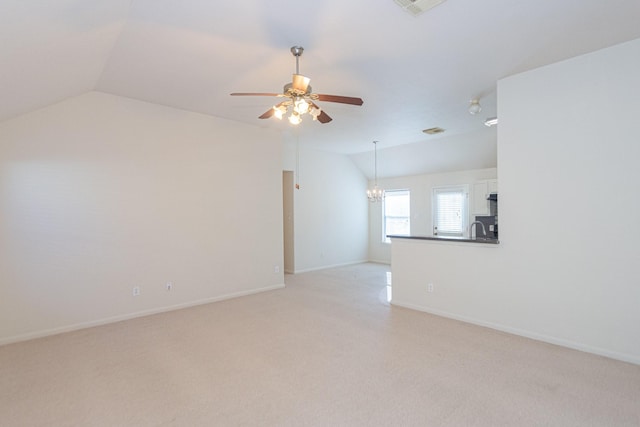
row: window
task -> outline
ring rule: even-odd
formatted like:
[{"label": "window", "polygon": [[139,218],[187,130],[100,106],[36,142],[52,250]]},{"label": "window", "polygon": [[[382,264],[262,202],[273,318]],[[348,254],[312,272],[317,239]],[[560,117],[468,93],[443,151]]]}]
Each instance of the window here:
[{"label": "window", "polygon": [[432,200],[433,208],[433,235],[464,236],[467,226],[468,208],[468,190],[467,186],[457,186],[453,187],[434,188]]},{"label": "window", "polygon": [[390,243],[390,239],[385,236],[389,235],[410,235],[410,190],[386,190],[383,205],[383,242]]}]

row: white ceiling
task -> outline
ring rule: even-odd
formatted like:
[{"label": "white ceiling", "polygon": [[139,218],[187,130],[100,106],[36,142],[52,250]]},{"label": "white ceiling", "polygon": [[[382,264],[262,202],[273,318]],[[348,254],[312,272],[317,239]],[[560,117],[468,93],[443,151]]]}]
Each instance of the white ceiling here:
[{"label": "white ceiling", "polygon": [[[372,140],[379,140],[380,176],[387,176],[495,166],[495,130],[484,127],[483,120],[496,114],[496,80],[516,73],[640,37],[640,0],[449,0],[415,18],[389,0],[328,0],[318,1],[270,0],[219,1],[205,0],[1,0],[0,11],[0,121],[91,90],[96,90],[271,128],[282,129],[286,137],[315,148],[348,154],[371,177]],[[300,72],[310,78],[315,93],[363,97],[363,107],[324,102],[319,104],[335,120],[326,124],[305,120],[294,133],[287,121],[258,119],[278,98],[228,96],[232,92],[279,92],[295,70],[295,60],[288,49],[295,44],[306,48],[300,60]],[[474,117],[466,111],[470,98],[479,97],[484,110]],[[447,130],[444,134],[429,137],[420,131],[437,125]]]}]

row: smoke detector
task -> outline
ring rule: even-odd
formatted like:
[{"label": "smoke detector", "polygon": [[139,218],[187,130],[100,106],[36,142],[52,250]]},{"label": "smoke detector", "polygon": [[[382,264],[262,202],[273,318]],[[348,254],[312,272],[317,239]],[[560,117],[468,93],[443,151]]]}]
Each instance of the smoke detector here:
[{"label": "smoke detector", "polygon": [[417,16],[422,13],[442,3],[447,0],[394,0],[396,4],[400,6],[406,11],[414,16]]}]

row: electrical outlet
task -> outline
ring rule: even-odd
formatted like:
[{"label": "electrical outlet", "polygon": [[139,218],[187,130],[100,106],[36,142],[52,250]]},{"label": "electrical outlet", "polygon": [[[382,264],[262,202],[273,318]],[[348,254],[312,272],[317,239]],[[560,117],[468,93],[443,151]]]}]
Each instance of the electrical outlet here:
[{"label": "electrical outlet", "polygon": [[166,291],[171,291],[173,286],[172,282],[167,282],[166,285]]},{"label": "electrical outlet", "polygon": [[280,268],[277,264],[275,267],[274,265],[274,274],[276,274],[280,272]]},{"label": "electrical outlet", "polygon": [[141,291],[139,286],[134,286],[132,290],[132,294],[135,298],[135,296],[139,296]]},{"label": "electrical outlet", "polygon": [[428,283],[427,286],[427,292],[431,293],[434,292],[434,287],[433,283]]}]

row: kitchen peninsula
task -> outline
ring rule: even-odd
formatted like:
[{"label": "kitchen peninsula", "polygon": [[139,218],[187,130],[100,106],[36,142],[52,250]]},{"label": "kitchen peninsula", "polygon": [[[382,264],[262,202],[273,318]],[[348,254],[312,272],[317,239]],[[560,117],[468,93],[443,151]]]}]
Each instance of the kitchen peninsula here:
[{"label": "kitchen peninsula", "polygon": [[486,294],[499,295],[499,290],[506,285],[498,273],[505,268],[503,263],[504,247],[497,239],[491,239],[436,236],[406,236],[390,235],[391,243],[392,296],[391,304],[486,326],[495,327],[494,320],[484,312],[496,313],[503,309],[500,298],[487,298]]},{"label": "kitchen peninsula", "polygon": [[497,239],[477,237],[478,238],[473,238],[453,236],[418,236],[396,235],[387,235],[388,238],[393,239],[427,240],[431,241],[454,242],[474,243],[489,244],[499,244],[499,240]]}]

